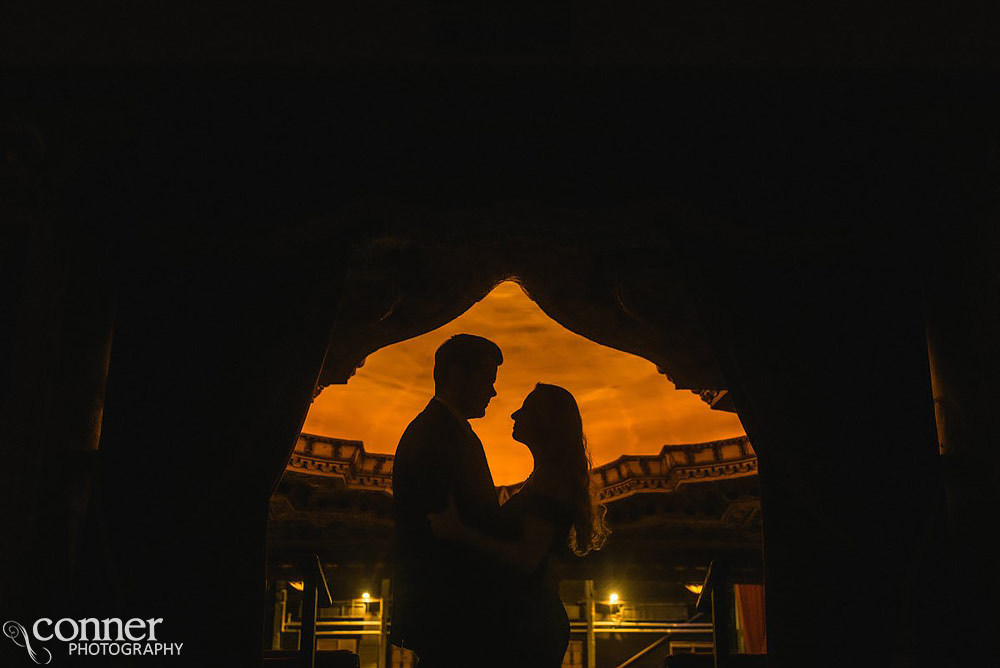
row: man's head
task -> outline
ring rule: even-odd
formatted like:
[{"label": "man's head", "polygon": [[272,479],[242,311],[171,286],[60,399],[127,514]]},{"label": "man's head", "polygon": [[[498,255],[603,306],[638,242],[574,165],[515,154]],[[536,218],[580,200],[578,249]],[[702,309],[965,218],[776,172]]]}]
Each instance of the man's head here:
[{"label": "man's head", "polygon": [[467,418],[482,417],[490,401],[496,394],[494,387],[498,368],[503,362],[502,352],[496,344],[482,337],[466,334],[458,334],[447,340],[436,350],[434,368],[435,394],[448,402]]}]

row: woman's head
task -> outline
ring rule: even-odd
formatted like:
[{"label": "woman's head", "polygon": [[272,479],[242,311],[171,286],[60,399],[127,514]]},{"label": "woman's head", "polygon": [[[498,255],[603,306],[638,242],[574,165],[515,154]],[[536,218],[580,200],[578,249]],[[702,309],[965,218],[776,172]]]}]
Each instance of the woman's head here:
[{"label": "woman's head", "polygon": [[525,399],[521,407],[511,415],[514,422],[512,435],[514,439],[527,445],[535,457],[547,460],[562,460],[573,455],[583,438],[582,423],[580,413],[573,395],[562,387],[539,383]]},{"label": "woman's head", "polygon": [[582,427],[582,420],[576,400],[570,392],[558,386],[539,383],[525,400],[521,408],[513,413],[513,438],[527,445],[538,465],[553,465],[554,470],[565,476],[574,510],[574,521],[569,545],[577,555],[582,555],[603,545],[609,531],[604,519],[606,508],[594,503],[590,488],[590,457]]}]

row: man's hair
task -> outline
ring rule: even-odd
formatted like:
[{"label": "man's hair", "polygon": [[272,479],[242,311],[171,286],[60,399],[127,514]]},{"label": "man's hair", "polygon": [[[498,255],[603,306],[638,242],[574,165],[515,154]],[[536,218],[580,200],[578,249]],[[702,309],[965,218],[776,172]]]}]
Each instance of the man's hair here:
[{"label": "man's hair", "polygon": [[503,362],[502,352],[496,344],[486,338],[469,334],[456,334],[446,341],[436,350],[433,374],[435,383],[439,383],[453,370],[457,369],[465,373],[486,365],[500,366]]}]

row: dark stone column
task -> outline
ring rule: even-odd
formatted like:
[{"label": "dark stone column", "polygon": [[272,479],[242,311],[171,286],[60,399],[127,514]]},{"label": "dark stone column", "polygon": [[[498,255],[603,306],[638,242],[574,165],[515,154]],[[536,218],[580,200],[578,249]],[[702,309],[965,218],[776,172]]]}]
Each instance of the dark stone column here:
[{"label": "dark stone column", "polygon": [[946,622],[947,632],[971,639],[955,648],[956,665],[974,665],[978,648],[987,646],[1000,618],[995,603],[1000,592],[1000,577],[995,569],[1000,557],[996,544],[996,519],[1000,504],[1000,473],[994,385],[1000,373],[1000,275],[996,261],[1000,246],[1000,235],[995,220],[982,219],[978,225],[969,224],[940,235],[933,264],[929,267],[927,329],[947,512],[947,542],[942,554],[941,617]]},{"label": "dark stone column", "polygon": [[713,273],[704,284],[705,310],[737,409],[758,454],[761,481],[769,666],[844,665],[858,661],[874,666],[914,660],[915,642],[925,651],[942,638],[918,638],[921,590],[936,574],[920,571],[934,560],[926,551],[941,501],[932,400],[920,299],[919,258],[902,252],[891,234],[872,234],[859,228],[815,242],[811,234],[789,231],[781,238],[761,236],[750,243],[735,234],[688,243]]},{"label": "dark stone column", "polygon": [[112,358],[103,438],[99,527],[94,541],[116,597],[103,604],[124,616],[163,616],[163,640],[183,643],[188,661],[214,665],[251,665],[259,661],[263,642],[267,505],[273,483],[280,477],[312,398],[337,311],[343,277],[344,242],[333,230],[313,236],[301,230],[281,232],[244,242],[230,241],[213,245],[192,239],[192,249],[170,240],[169,250],[139,255],[121,278],[125,285]]},{"label": "dark stone column", "polygon": [[11,325],[3,397],[2,423],[3,481],[0,485],[8,541],[3,553],[1,599],[7,603],[8,614],[26,621],[37,615],[52,616],[66,610],[67,596],[77,572],[78,545],[89,501],[104,402],[104,390],[113,329],[114,301],[107,273],[108,249],[101,235],[78,224],[68,212],[35,208],[7,212],[8,232],[17,227],[20,233],[17,244],[7,250],[16,252],[16,275],[9,275],[4,309]]}]

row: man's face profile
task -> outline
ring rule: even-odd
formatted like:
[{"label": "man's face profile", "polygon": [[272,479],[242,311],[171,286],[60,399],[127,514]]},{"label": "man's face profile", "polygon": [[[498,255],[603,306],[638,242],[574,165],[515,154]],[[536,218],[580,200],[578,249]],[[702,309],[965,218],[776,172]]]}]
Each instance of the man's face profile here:
[{"label": "man's face profile", "polygon": [[462,407],[468,418],[478,418],[484,416],[490,400],[497,394],[495,389],[498,367],[492,364],[488,363],[471,368],[464,377],[460,394],[463,403]]}]

